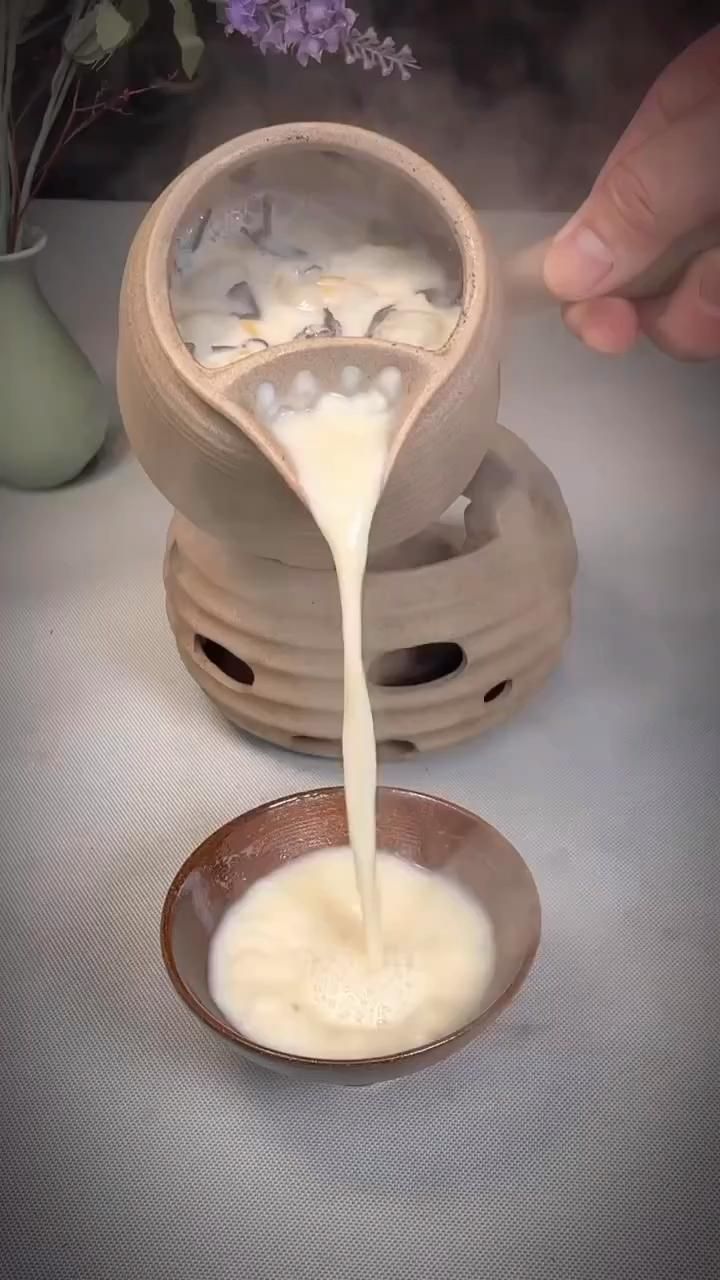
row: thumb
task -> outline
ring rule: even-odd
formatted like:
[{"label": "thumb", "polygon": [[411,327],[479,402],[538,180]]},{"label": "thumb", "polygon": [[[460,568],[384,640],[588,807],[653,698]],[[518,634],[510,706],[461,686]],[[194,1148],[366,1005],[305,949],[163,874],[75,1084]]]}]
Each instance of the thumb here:
[{"label": "thumb", "polygon": [[669,249],[677,239],[703,226],[720,212],[720,168],[717,139],[720,134],[720,95],[697,106],[694,110],[628,152],[603,171],[586,202],[554,240],[546,256],[543,268],[548,288],[561,299],[575,301],[619,291]]}]

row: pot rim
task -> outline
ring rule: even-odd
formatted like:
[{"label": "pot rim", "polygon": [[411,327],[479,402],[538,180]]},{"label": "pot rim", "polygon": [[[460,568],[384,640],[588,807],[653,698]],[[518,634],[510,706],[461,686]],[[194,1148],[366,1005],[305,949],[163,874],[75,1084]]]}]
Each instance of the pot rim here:
[{"label": "pot rim", "polygon": [[[399,173],[437,205],[457,246],[463,274],[462,316],[442,353],[453,365],[460,362],[491,300],[491,247],[469,204],[454,186],[435,166],[401,143],[373,131],[329,122],[304,122],[269,127],[248,132],[217,147],[188,166],[159,197],[151,212],[152,221],[146,247],[145,282],[151,319],[165,353],[181,372],[184,380],[205,399],[202,372],[184,346],[172,314],[167,283],[168,257],[176,232],[198,201],[198,190],[254,162],[265,152],[299,148],[309,150],[332,148],[345,155],[355,154]],[[377,342],[371,339],[347,339],[351,342]],[[441,352],[421,352],[432,359]],[[251,356],[243,361],[244,367],[250,367]]]}]

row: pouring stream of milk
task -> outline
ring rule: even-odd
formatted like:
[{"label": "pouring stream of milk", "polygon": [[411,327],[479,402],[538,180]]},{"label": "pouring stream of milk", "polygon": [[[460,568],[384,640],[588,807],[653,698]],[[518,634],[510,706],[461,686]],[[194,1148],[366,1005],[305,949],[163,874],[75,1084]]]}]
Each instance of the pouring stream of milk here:
[{"label": "pouring stream of milk", "polygon": [[341,393],[322,392],[311,373],[298,374],[292,385],[287,408],[280,405],[274,386],[266,382],[258,391],[258,410],[289,454],[311,511],[332,552],[339,584],[344,655],[343,759],[349,839],[353,851],[369,959],[374,965],[382,961],[381,923],[376,881],[376,798],[377,764],[373,721],[362,655],[362,591],[371,522],[385,482],[394,414],[391,408],[401,393],[401,373],[395,368],[385,368],[370,386],[363,386],[360,369],[346,366],[341,376]]}]

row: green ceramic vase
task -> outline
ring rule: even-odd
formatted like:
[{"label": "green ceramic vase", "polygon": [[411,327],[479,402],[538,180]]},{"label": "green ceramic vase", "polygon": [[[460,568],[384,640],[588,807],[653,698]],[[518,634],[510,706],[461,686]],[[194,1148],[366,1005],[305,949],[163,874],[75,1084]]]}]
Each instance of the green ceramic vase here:
[{"label": "green ceramic vase", "polygon": [[29,229],[26,239],[29,247],[10,255],[0,255],[0,482],[24,489],[51,489],[74,479],[100,450],[108,427],[108,406],[106,394],[89,362],[49,306],[38,285],[35,272],[36,260],[46,245],[46,236],[37,229]]}]

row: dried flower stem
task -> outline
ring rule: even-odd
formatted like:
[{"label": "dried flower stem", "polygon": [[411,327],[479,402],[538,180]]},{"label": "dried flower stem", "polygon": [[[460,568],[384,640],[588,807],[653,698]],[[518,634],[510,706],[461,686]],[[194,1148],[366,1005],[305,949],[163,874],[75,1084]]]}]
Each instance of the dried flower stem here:
[{"label": "dried flower stem", "polygon": [[[34,183],[36,171],[50,134],[76,75],[76,67],[70,55],[63,46],[62,53],[51,82],[48,100],[40,127],[25,170],[16,206],[20,211],[19,217],[20,221],[29,202]],[[73,7],[71,22],[78,21],[87,5],[82,0],[77,0]]]},{"label": "dried flower stem", "polygon": [[[38,184],[38,169],[49,141],[78,73],[77,65],[63,43],[48,91],[43,82],[38,90],[32,90],[22,112],[14,117],[13,91],[18,46],[37,33],[50,27],[59,19],[57,12],[44,22],[32,26],[25,23],[27,11],[26,0],[0,0],[0,148],[0,253],[11,253],[17,250],[21,241],[24,215]],[[21,173],[16,148],[17,128],[26,113],[43,92],[47,92],[47,100],[38,131],[29,156]],[[96,0],[74,0],[65,16],[70,24],[76,23],[93,9]]]},{"label": "dried flower stem", "polygon": [[70,142],[103,115],[109,112],[124,115],[129,113],[124,109],[130,100],[151,90],[155,86],[149,85],[134,89],[125,89],[112,98],[104,98],[102,89],[98,91],[90,104],[82,105],[78,103],[80,84],[76,83],[73,100],[64,125],[52,149],[35,179],[29,200],[34,198],[61,150]]},{"label": "dried flower stem", "polygon": [[72,100],[63,125],[56,138],[52,148],[34,177],[32,186],[25,206],[18,206],[14,216],[14,225],[10,230],[17,240],[20,226],[29,205],[39,192],[49,172],[63,148],[92,124],[101,116],[109,112],[124,115],[128,114],[126,110],[127,104],[136,97],[150,91],[154,87],[150,85],[134,89],[126,89],[111,98],[106,98],[102,89],[97,92],[92,102],[84,105],[79,103],[80,83],[76,80]]},{"label": "dried flower stem", "polygon": [[[22,18],[22,0],[6,0],[5,4],[0,6],[0,137],[9,140],[11,125],[12,90],[18,40],[20,34]],[[13,246],[8,244],[8,232],[12,212],[13,182],[9,144],[6,155],[0,155],[0,253],[11,251]]]},{"label": "dried flower stem", "polygon": [[374,28],[370,27],[362,33],[353,28],[342,42],[346,62],[350,64],[360,61],[365,70],[378,68],[383,76],[389,76],[395,69],[399,72],[401,79],[408,80],[412,72],[419,69],[419,65],[414,57],[410,48],[407,44],[396,50],[393,38],[380,39]]}]

